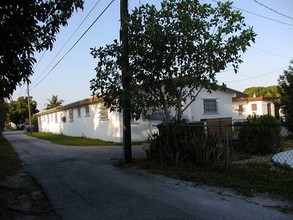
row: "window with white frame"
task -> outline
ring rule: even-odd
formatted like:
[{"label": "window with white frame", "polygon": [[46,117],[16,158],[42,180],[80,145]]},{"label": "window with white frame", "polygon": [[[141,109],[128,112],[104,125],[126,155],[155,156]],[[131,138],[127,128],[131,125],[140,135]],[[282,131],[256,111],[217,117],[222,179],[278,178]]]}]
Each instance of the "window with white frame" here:
[{"label": "window with white frame", "polygon": [[80,118],[81,116],[81,108],[78,108],[77,111],[77,117]]},{"label": "window with white frame", "polygon": [[100,119],[105,120],[109,119],[108,118],[108,108],[102,105],[100,107]]},{"label": "window with white frame", "polygon": [[203,104],[204,112],[205,114],[209,114],[218,113],[217,99],[203,99]]},{"label": "window with white frame", "polygon": [[150,120],[164,120],[165,116],[165,114],[163,110],[161,109],[157,109],[153,110],[152,114],[149,119]]},{"label": "window with white frame", "polygon": [[55,116],[55,123],[58,123],[58,119],[57,114],[56,112],[54,116]]},{"label": "window with white frame", "polygon": [[88,105],[86,106],[85,107],[85,116],[88,117],[90,116],[90,112],[89,105]]},{"label": "window with white frame", "polygon": [[72,122],[74,121],[73,116],[73,109],[70,109],[69,112],[69,121]]}]

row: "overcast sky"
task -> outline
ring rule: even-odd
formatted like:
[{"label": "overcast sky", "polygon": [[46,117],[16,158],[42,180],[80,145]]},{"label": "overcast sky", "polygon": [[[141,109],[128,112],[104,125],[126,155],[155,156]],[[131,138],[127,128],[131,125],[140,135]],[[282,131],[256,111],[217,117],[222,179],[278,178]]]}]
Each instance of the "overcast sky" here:
[{"label": "overcast sky", "polygon": [[[94,59],[90,54],[90,48],[102,46],[113,41],[115,39],[119,39],[119,33],[120,1],[116,0],[97,21],[92,27],[76,45],[56,66],[56,64],[73,45],[107,6],[112,1],[108,0],[85,0],[84,10],[74,14],[70,20],[68,26],[62,28],[58,35],[52,51],[48,51],[35,55],[38,62],[35,68],[35,72],[31,79],[31,88],[30,95],[37,101],[39,110],[43,110],[48,99],[53,95],[58,95],[59,98],[65,100],[64,104],[66,104],[90,97],[92,95],[89,81],[95,77],[95,73],[94,69],[98,61]],[[257,34],[256,43],[243,54],[243,64],[240,65],[239,71],[236,75],[229,67],[226,71],[217,74],[217,78],[220,84],[224,82],[229,87],[241,91],[248,87],[255,86],[265,86],[276,85],[279,77],[288,66],[291,59],[293,59],[293,0],[235,0],[233,6],[242,10],[247,25],[252,26]],[[129,0],[129,10],[134,7],[146,3],[159,5],[160,0]],[[26,86],[17,89],[13,95],[13,99],[26,95]],[[77,31],[78,27],[90,11],[92,12]],[[203,0],[202,2],[216,4],[211,0]],[[76,33],[70,38],[74,32]]]}]

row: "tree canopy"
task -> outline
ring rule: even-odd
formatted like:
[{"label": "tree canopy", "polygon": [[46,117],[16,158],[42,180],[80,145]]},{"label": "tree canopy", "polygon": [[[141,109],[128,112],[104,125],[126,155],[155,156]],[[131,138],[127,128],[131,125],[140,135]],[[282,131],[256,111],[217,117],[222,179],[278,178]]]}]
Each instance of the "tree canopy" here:
[{"label": "tree canopy", "polygon": [[278,85],[271,85],[273,86],[263,87],[250,87],[245,89],[244,92],[246,94],[250,96],[248,97],[253,97],[254,95],[258,97],[260,96],[273,97],[280,97],[280,89]]},{"label": "tree canopy", "polygon": [[[15,124],[17,125],[20,124],[24,124],[26,120],[27,120],[29,116],[28,109],[28,97],[25,97],[21,96],[15,101],[13,100],[8,103],[8,108],[9,120]],[[37,102],[32,99],[34,98],[30,97],[31,113],[32,115],[40,111],[37,108]]]},{"label": "tree canopy", "polygon": [[0,3],[0,59],[0,100],[10,97],[15,89],[19,85],[24,81],[29,81],[29,76],[33,74],[33,66],[36,62],[34,55],[35,52],[40,52],[43,50],[52,49],[56,34],[59,32],[60,25],[61,26],[67,25],[67,21],[75,10],[83,7],[83,0],[49,0],[51,1],[43,0],[12,0],[1,0]]},{"label": "tree canopy", "polygon": [[293,132],[293,59],[292,61],[291,59],[290,64],[287,70],[284,70],[284,74],[280,76],[279,80],[280,92],[281,94],[280,105],[282,108],[285,115],[286,123],[289,130]]},{"label": "tree canopy", "polygon": [[58,99],[58,96],[56,95],[52,95],[51,99],[47,99],[49,103],[47,103],[46,108],[46,110],[53,108],[60,107],[64,101],[63,99]]},{"label": "tree canopy", "polygon": [[[204,88],[210,91],[217,88],[216,73],[225,69],[228,65],[232,65],[236,73],[238,66],[242,61],[241,56],[254,40],[255,34],[251,27],[247,27],[240,11],[232,10],[232,3],[228,2],[224,3],[218,2],[216,8],[209,4],[202,4],[198,1],[190,0],[183,1],[177,0],[162,0],[160,10],[153,5],[147,4],[133,10],[129,18],[129,28],[128,32],[129,40],[129,51],[131,82],[131,98],[133,115],[138,116],[142,113],[154,108],[162,110],[165,114],[165,120],[170,121],[170,108],[176,108],[176,118],[180,120],[183,112],[196,98],[199,91]],[[112,110],[120,110],[123,102],[123,95],[121,79],[121,45],[114,39],[114,43],[98,48],[92,49],[91,54],[99,60],[96,69],[96,77],[91,82],[91,89],[95,95],[103,97],[106,106],[110,106]]]}]

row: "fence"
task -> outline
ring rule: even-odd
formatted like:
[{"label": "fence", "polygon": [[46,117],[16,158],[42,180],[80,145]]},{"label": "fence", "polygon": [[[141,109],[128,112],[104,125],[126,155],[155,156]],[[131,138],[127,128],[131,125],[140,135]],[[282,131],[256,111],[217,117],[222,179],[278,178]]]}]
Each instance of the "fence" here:
[{"label": "fence", "polygon": [[254,126],[235,122],[231,124],[219,125],[210,125],[202,123],[198,123],[179,125],[159,126],[159,134],[154,134],[151,148],[150,157],[158,160],[163,164],[174,164],[176,165],[191,164],[207,167],[206,166],[223,169],[228,169],[236,166],[241,167],[247,166],[252,168],[259,167],[264,167],[275,170],[285,168],[293,168],[293,135],[283,126]]}]

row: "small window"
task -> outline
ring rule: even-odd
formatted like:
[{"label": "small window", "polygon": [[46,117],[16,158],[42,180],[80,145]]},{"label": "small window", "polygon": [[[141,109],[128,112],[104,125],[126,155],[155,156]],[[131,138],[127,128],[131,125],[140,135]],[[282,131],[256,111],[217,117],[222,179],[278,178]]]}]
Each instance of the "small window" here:
[{"label": "small window", "polygon": [[57,114],[56,112],[54,116],[55,116],[55,123],[58,123],[58,119]]},{"label": "small window", "polygon": [[90,116],[90,111],[89,106],[85,106],[85,116],[88,117]]},{"label": "small window", "polygon": [[73,110],[71,108],[69,111],[69,121],[71,122],[75,121],[73,119]]},{"label": "small window", "polygon": [[267,113],[268,115],[272,115],[271,107],[271,103],[267,103]]},{"label": "small window", "polygon": [[161,109],[155,109],[150,117],[149,120],[162,120],[160,121],[164,120],[165,116],[165,114],[163,110]]},{"label": "small window", "polygon": [[100,119],[104,120],[108,119],[108,108],[107,108],[104,106],[100,106]]},{"label": "small window", "polygon": [[49,123],[49,115],[47,115],[47,123]]},{"label": "small window", "polygon": [[238,108],[238,115],[243,115],[244,110],[243,105],[239,105]]},{"label": "small window", "polygon": [[251,107],[252,111],[257,111],[257,104],[251,104]]},{"label": "small window", "polygon": [[215,99],[204,99],[203,101],[204,113],[217,113],[217,100]]},{"label": "small window", "polygon": [[79,117],[80,119],[81,115],[81,109],[79,107],[77,110],[77,117]]}]

